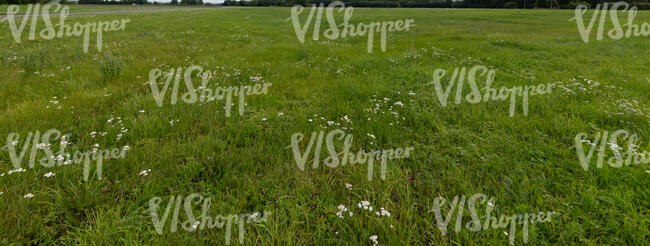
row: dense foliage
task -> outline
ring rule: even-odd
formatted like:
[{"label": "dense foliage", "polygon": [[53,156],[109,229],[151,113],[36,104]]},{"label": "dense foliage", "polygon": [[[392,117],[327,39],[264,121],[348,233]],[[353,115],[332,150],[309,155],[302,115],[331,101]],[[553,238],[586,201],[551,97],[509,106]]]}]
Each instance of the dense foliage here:
[{"label": "dense foliage", "polygon": [[[547,0],[467,0],[463,1],[443,0],[351,0],[342,0],[347,6],[364,7],[384,7],[391,8],[395,7],[412,8],[536,8],[549,8],[552,4]],[[279,6],[308,5],[322,3],[326,5],[333,1],[288,0],[262,0],[240,1],[226,0],[223,5],[226,6]],[[568,0],[552,0],[553,7],[567,8],[569,9],[574,8],[579,4],[584,4],[588,6],[595,6],[596,4],[606,2],[602,0],[588,0],[584,1]],[[648,9],[649,0],[643,1],[636,1],[632,3],[642,9]]]}]

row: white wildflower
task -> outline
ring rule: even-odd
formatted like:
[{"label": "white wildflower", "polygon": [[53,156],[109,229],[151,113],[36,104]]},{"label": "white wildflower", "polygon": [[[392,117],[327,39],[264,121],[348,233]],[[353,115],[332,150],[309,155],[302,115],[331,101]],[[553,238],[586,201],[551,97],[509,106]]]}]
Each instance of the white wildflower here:
[{"label": "white wildflower", "polygon": [[390,215],[390,212],[389,212],[382,207],[380,209],[380,214],[381,216],[385,216],[390,217],[391,213]]},{"label": "white wildflower", "polygon": [[378,243],[378,237],[377,235],[373,235],[368,238],[374,243],[372,244],[377,245]]}]

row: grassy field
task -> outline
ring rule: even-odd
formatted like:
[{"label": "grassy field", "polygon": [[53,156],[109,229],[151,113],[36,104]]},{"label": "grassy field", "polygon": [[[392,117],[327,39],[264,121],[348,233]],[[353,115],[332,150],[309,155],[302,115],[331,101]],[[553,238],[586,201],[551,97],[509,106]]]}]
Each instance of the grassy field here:
[{"label": "grassy field", "polygon": [[[127,10],[150,9],[172,9],[181,8],[178,6],[172,6],[164,5],[166,6],[158,5],[139,5],[135,6],[129,5],[65,5],[69,7],[70,13],[80,12],[103,11],[112,11]],[[0,5],[0,15],[6,15],[9,5]],[[21,5],[17,14],[24,14],[27,9],[27,5]],[[50,13],[56,13],[61,12],[61,9],[50,8]],[[182,8],[202,8],[195,6],[182,6]]]},{"label": "grassy field", "polygon": [[[408,31],[389,34],[386,52],[381,52],[376,38],[373,54],[366,53],[366,37],[311,41],[311,27],[304,45],[299,42],[290,21],[290,8],[223,8],[210,10],[68,16],[68,23],[131,19],[124,31],[105,32],[101,53],[91,44],[88,53],[82,52],[82,37],[29,40],[14,43],[7,21],[0,23],[0,146],[10,133],[19,133],[23,142],[27,133],[55,128],[71,135],[72,150],[90,150],[97,143],[101,149],[131,147],[125,157],[104,162],[102,181],[93,176],[84,182],[81,165],[34,168],[0,177],[0,244],[113,245],[224,245],[225,229],[169,232],[168,224],[162,235],[156,234],[148,208],[151,197],[163,197],[163,208],[170,196],[199,193],[212,199],[212,214],[239,214],[265,210],[273,212],[266,224],[246,224],[245,245],[373,245],[369,237],[377,234],[379,245],[507,245],[509,240],[502,229],[450,232],[444,237],[437,227],[432,205],[435,198],[482,193],[495,198],[497,215],[554,211],[558,214],[549,222],[529,227],[528,245],[650,245],[650,182],[648,165],[583,170],[574,147],[575,134],[626,129],[641,136],[643,150],[650,150],[650,44],[648,37],[582,42],[570,10],[386,9],[355,9],[352,23],[414,19],[416,27]],[[224,117],[224,103],[166,104],[159,108],[147,83],[151,69],[195,66],[212,71],[219,85],[249,85],[253,76],[272,84],[267,94],[247,97],[246,113]],[[514,118],[508,115],[508,102],[495,102],[441,106],[431,83],[433,71],[481,64],[497,70],[495,87],[564,82],[549,95],[531,97],[527,117],[518,104]],[[415,147],[410,158],[390,161],[385,181],[376,176],[369,182],[364,165],[299,170],[290,149],[292,133],[302,133],[308,139],[312,131],[343,129],[354,135],[353,150]],[[392,216],[380,217],[356,207],[363,200],[376,208],[384,207]],[[14,170],[7,149],[0,150],[0,174]],[[634,23],[650,22],[650,11],[639,11]],[[338,205],[347,206],[355,215],[338,218]],[[523,245],[520,227],[514,244]],[[238,244],[235,231],[230,244]],[[466,211],[463,222],[471,221]]]}]

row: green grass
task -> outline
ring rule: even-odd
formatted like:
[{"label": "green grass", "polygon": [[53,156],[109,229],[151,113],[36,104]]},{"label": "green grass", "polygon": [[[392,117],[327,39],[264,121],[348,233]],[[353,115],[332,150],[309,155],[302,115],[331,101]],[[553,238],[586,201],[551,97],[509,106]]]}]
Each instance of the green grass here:
[{"label": "green grass", "polygon": [[[0,22],[0,141],[13,132],[21,134],[55,128],[71,134],[72,149],[89,150],[96,142],[103,148],[131,147],[125,158],[104,162],[104,179],[83,181],[81,165],[47,168],[38,166],[23,173],[0,176],[0,217],[0,244],[114,245],[224,245],[224,229],[170,233],[168,224],[163,235],[156,234],[147,207],[151,197],[185,196],[197,192],[213,200],[211,215],[273,211],[267,224],[246,225],[245,245],[371,245],[369,237],[376,234],[381,245],[507,245],[509,239],[499,230],[449,232],[445,238],[436,227],[432,206],[434,198],[482,193],[495,198],[497,214],[557,211],[551,222],[531,226],[528,245],[648,245],[650,232],[650,184],[646,166],[582,170],[572,140],[580,132],[627,129],[640,135],[646,150],[650,150],[649,37],[582,42],[573,19],[573,10],[523,10],[354,9],[353,23],[413,18],[417,27],[409,32],[395,32],[389,35],[386,53],[380,51],[377,38],[373,54],[366,54],[367,37],[299,42],[289,21],[290,8],[226,8],[209,10],[156,13],[127,13],[68,17],[69,24],[130,18],[125,31],[104,32],[102,53],[91,44],[88,53],[82,53],[81,38],[71,37],[49,40],[13,42],[7,22]],[[528,116],[523,115],[519,104],[514,118],[508,116],[508,102],[495,102],[441,106],[430,83],[435,68],[450,69],[481,64],[498,69],[495,86],[511,86],[587,79],[597,81],[602,85],[572,95],[559,88],[549,95],[531,97]],[[147,81],[151,68],[187,67],[193,65],[218,72],[214,80],[223,85],[247,84],[253,75],[273,84],[267,95],[248,97],[245,116],[224,117],[223,103],[156,105]],[[336,129],[325,121],[336,121],[355,137],[352,149],[383,149],[412,146],[416,149],[409,159],[389,161],[386,179],[367,180],[365,166],[298,170],[289,147],[291,134]],[[364,199],[391,212],[391,217],[379,217],[359,211],[356,204]],[[375,98],[405,103],[392,109],[405,119],[396,121],[386,104],[381,104],[377,114],[363,110],[375,107]],[[7,150],[0,151],[0,174],[13,169]],[[353,209],[355,216],[339,219],[335,214],[339,203]],[[621,108],[621,100],[638,102],[633,106],[647,115],[635,115]],[[650,22],[650,12],[640,10],[635,23]],[[122,126],[128,130],[120,140],[115,137]],[[105,137],[91,137],[92,132],[109,132]],[[107,120],[116,117],[123,119],[122,125]],[[138,175],[139,171],[152,169],[148,176]],[[53,178],[42,177],[47,172],[57,173]],[[340,120],[347,114],[352,123]],[[524,244],[518,234],[516,244]],[[33,199],[22,198],[32,192]],[[345,182],[354,186],[347,191]]]},{"label": "green grass", "polygon": [[[135,6],[129,5],[64,5],[69,7],[69,12],[72,13],[81,12],[104,11],[134,10],[141,9],[164,9],[187,8],[199,8],[199,6],[185,6],[151,5],[139,5]],[[6,15],[9,5],[0,5],[0,15]],[[20,5],[17,14],[24,14],[27,9],[27,5]],[[62,9],[56,9],[56,7],[51,7],[49,10],[50,13],[56,13],[61,12]],[[39,4],[41,5],[40,9],[42,10],[43,4]]]}]

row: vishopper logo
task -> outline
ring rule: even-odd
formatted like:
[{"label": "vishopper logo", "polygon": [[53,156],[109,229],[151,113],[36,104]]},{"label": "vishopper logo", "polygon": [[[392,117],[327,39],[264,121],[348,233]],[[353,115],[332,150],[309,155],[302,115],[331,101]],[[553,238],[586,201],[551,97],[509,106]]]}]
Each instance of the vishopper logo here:
[{"label": "vishopper logo", "polygon": [[[600,16],[596,39],[602,41],[608,12],[610,17],[613,28],[608,31],[607,34],[611,39],[618,40],[625,38],[644,36],[650,36],[650,24],[644,23],[640,26],[633,23],[637,13],[637,6],[630,6],[627,2],[619,1],[620,2],[613,3],[608,11],[608,2],[603,3],[602,8],[600,4],[597,4],[589,24],[585,26],[583,15],[587,12],[588,7],[584,5],[578,5],[575,10],[575,17],[570,20],[571,21],[575,20],[580,36],[585,43],[589,42],[590,35],[598,17]],[[627,24],[621,25],[619,22],[618,12],[620,7],[624,7],[622,11],[628,11]]]},{"label": "vishopper logo", "polygon": [[[488,70],[485,66],[477,65],[468,70],[464,67],[455,69],[448,84],[446,89],[443,88],[441,81],[446,75],[447,71],[443,69],[436,69],[433,74],[433,81],[429,84],[434,84],[436,94],[440,103],[445,108],[448,104],[448,98],[455,84],[456,90],[454,103],[459,104],[464,100],[472,104],[491,101],[504,101],[510,99],[509,117],[514,117],[515,112],[516,96],[522,97],[523,109],[523,114],[528,116],[528,101],[529,95],[539,95],[550,94],[552,89],[556,83],[541,84],[536,86],[516,86],[511,88],[501,87],[497,92],[497,88],[492,88],[492,84],[495,80],[496,71],[492,70]],[[478,76],[485,76],[485,87],[483,87],[484,94],[482,95],[480,90],[477,84]],[[465,81],[467,77],[467,83],[471,92],[464,97],[463,96]]]},{"label": "vishopper logo", "polygon": [[[650,163],[650,154],[647,150],[639,154],[638,147],[639,149],[638,134],[631,134],[628,130],[617,130],[610,134],[608,131],[598,132],[595,134],[593,142],[589,140],[588,133],[578,133],[574,139],[576,151],[582,167],[587,171],[592,161],[594,153],[598,149],[596,164],[596,168],[602,168],[608,151],[611,151],[612,156],[607,159],[607,163],[610,167],[619,168],[625,164],[625,166],[644,164]],[[619,144],[619,140],[624,140],[627,139],[627,150],[623,149]],[[585,154],[584,145],[590,146],[587,154]]]},{"label": "vishopper logo", "polygon": [[[179,221],[179,216],[180,208],[183,207],[185,212],[186,221],[181,224],[181,228],[189,232],[200,230],[216,228],[222,228],[225,224],[225,241],[226,245],[230,244],[232,228],[233,224],[237,224],[239,230],[238,237],[240,243],[244,244],[245,229],[243,225],[253,223],[266,223],[271,212],[264,211],[263,216],[259,212],[235,215],[230,214],[225,216],[219,215],[212,217],[210,216],[211,198],[204,198],[198,193],[188,195],[184,200],[182,195],[174,196],[170,196],[167,206],[161,218],[159,215],[159,207],[163,199],[159,197],[154,197],[149,200],[149,210],[155,230],[158,234],[162,235],[170,212],[172,212],[172,219],[170,223],[170,232],[175,233],[177,229]],[[194,215],[194,204],[200,204],[202,200],[201,215],[198,220]]]},{"label": "vishopper logo", "polygon": [[[415,149],[411,147],[380,150],[375,150],[368,152],[362,149],[355,153],[350,150],[354,137],[350,134],[346,134],[343,130],[337,129],[329,132],[326,137],[323,131],[317,132],[312,132],[311,137],[305,151],[301,153],[300,148],[300,144],[304,138],[303,133],[296,133],[291,136],[291,149],[296,163],[301,171],[305,171],[305,165],[313,148],[313,161],[312,168],[317,169],[321,161],[320,157],[321,153],[323,140],[325,140],[327,150],[330,156],[323,160],[324,165],[334,169],[340,164],[341,166],[367,163],[368,166],[367,177],[370,182],[373,177],[375,160],[381,160],[381,179],[385,180],[387,165],[388,160],[410,158],[410,152]],[[337,152],[334,144],[337,139],[339,141],[345,139],[343,142],[343,151]]]},{"label": "vishopper logo", "polygon": [[[230,117],[233,95],[238,96],[238,105],[239,115],[244,116],[245,96],[267,94],[268,88],[273,84],[269,83],[242,86],[218,87],[214,88],[214,90],[209,88],[209,84],[212,77],[212,72],[207,70],[205,72],[202,67],[196,66],[191,66],[184,70],[182,67],[176,68],[171,68],[168,72],[164,72],[159,69],[152,69],[149,74],[149,81],[145,83],[150,85],[155,100],[158,106],[162,108],[166,93],[172,80],[174,81],[170,100],[171,104],[176,104],[178,100],[179,85],[182,78],[186,88],[186,92],[181,96],[181,100],[189,104],[200,102],[209,102],[217,100],[224,100],[225,117]],[[195,72],[197,76],[201,78],[201,86],[195,89],[192,79]],[[158,81],[160,77],[164,77],[164,84],[162,88],[159,88]],[[259,80],[262,78],[252,76],[251,80]]]},{"label": "vishopper logo", "polygon": [[[28,165],[30,169],[35,168],[36,160],[39,160],[40,165],[46,168],[51,168],[57,166],[61,166],[73,164],[80,164],[84,162],[83,178],[86,182],[89,176],[91,161],[97,161],[97,166],[96,175],[99,180],[102,180],[102,169],[104,160],[119,158],[124,158],[127,150],[129,150],[129,146],[124,146],[121,150],[117,148],[110,150],[101,150],[94,148],[90,151],[76,151],[71,154],[64,151],[69,144],[69,135],[63,135],[58,129],[50,129],[41,135],[40,130],[34,133],[30,132],[27,136],[20,152],[17,151],[16,146],[20,146],[20,135],[16,133],[10,133],[7,138],[7,143],[6,147],[15,170],[9,172],[20,172],[25,170],[22,167],[23,161],[29,149],[29,160]],[[55,140],[60,138],[59,151],[57,152],[51,149],[50,141]],[[42,150],[45,156],[37,158]]]},{"label": "vishopper logo", "polygon": [[[330,3],[325,9],[327,22],[330,27],[324,31],[323,36],[328,39],[333,40],[341,38],[360,36],[367,36],[367,52],[371,53],[373,48],[375,32],[379,32],[381,43],[381,50],[386,52],[386,36],[387,32],[400,31],[408,31],[413,24],[414,20],[412,19],[399,20],[395,21],[373,22],[369,24],[360,23],[355,26],[349,23],[354,11],[353,7],[345,7],[345,4],[339,1]],[[293,6],[291,10],[291,17],[284,21],[292,20],[293,25],[297,38],[303,45],[305,41],[305,36],[309,27],[314,19],[314,15],[316,12],[312,38],[314,40],[319,40],[320,30],[324,8],[324,4],[322,3],[317,7],[315,3],[310,10],[309,16],[301,26],[299,16],[303,11],[305,7],[298,5]],[[343,23],[337,26],[333,11],[338,7],[338,12],[345,10]],[[338,29],[342,26],[342,30]]]},{"label": "vishopper logo", "polygon": [[[456,211],[456,217],[454,230],[457,234],[463,228],[463,224],[462,220],[465,209],[465,204],[467,203],[471,218],[471,221],[465,224],[465,229],[475,232],[480,230],[499,229],[505,229],[510,227],[509,233],[503,232],[509,236],[510,244],[514,245],[517,227],[518,224],[522,226],[522,238],[524,243],[528,243],[528,232],[529,224],[550,222],[553,216],[557,212],[546,212],[518,214],[514,214],[510,216],[501,215],[498,217],[492,213],[495,207],[495,199],[491,198],[488,200],[485,194],[478,193],[470,197],[468,202],[466,195],[462,195],[459,201],[459,196],[455,196],[445,217],[443,217],[442,206],[448,201],[442,197],[435,198],[433,204],[433,209],[429,212],[434,212],[436,222],[439,229],[443,235],[447,234],[451,219]],[[479,216],[477,206],[477,200],[479,204],[486,203],[485,210],[485,216]],[[486,220],[484,222],[480,221],[482,217]]]},{"label": "vishopper logo", "polygon": [[[38,34],[42,38],[46,40],[51,40],[55,38],[70,37],[74,36],[79,37],[83,35],[83,51],[87,54],[90,41],[90,33],[96,33],[96,43],[98,51],[102,51],[102,42],[103,32],[125,30],[126,23],[131,21],[126,19],[92,23],[83,24],[75,23],[72,27],[64,22],[69,14],[69,7],[56,3],[49,3],[42,6],[42,10],[40,4],[31,5],[27,5],[26,13],[23,16],[19,25],[16,20],[16,15],[20,10],[20,6],[16,5],[10,5],[7,10],[7,17],[1,20],[9,23],[10,30],[15,42],[21,43],[24,30],[31,17],[28,40],[35,40],[37,35],[38,17],[40,16],[45,26]],[[54,8],[54,12],[60,12],[59,19],[59,24],[53,25],[50,15],[50,9]],[[58,26],[58,33],[55,27]]]}]

